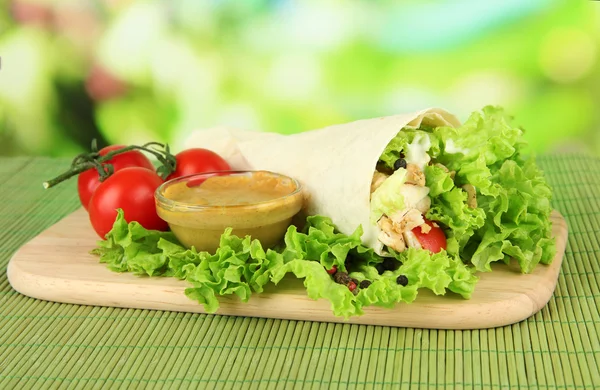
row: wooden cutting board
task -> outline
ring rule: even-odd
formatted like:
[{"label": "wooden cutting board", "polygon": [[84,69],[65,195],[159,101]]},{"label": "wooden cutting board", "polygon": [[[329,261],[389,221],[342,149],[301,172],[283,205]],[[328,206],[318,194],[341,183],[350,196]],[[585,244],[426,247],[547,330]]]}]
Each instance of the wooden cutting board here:
[{"label": "wooden cutting board", "polygon": [[[471,300],[465,300],[457,295],[436,296],[428,290],[420,291],[417,300],[410,304],[397,304],[394,309],[367,307],[363,316],[351,318],[347,321],[332,315],[328,301],[322,300],[314,301],[307,297],[301,280],[292,277],[282,280],[277,287],[270,283],[264,293],[253,295],[249,302],[243,303],[236,296],[220,298],[220,310],[215,314],[315,321],[338,322],[403,327],[446,329],[472,329],[496,327],[515,323],[532,316],[547,304],[554,291],[563,257],[567,238],[567,226],[561,215],[556,211],[551,216],[554,224],[553,233],[557,240],[557,254],[551,266],[539,265],[532,274],[522,275],[514,265],[495,264],[493,272],[480,274],[481,278]],[[11,259],[7,270],[8,278],[13,288],[22,294],[38,299],[74,304],[203,313],[203,306],[185,296],[184,291],[189,284],[174,278],[140,277],[127,273],[119,274],[109,270],[88,252],[94,248],[98,239],[91,227],[85,209],[80,209],[48,229],[22,247]]]}]

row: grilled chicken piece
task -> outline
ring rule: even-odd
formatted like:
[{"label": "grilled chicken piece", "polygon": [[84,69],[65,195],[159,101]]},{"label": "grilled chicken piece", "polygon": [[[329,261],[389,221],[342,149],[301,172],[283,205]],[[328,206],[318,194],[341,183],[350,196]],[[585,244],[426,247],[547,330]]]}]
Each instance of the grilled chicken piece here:
[{"label": "grilled chicken piece", "polygon": [[[421,225],[420,226],[421,232],[424,234],[426,234],[430,232],[431,230],[431,226],[425,223]],[[432,223],[435,227],[439,227],[435,222]]]},{"label": "grilled chicken piece", "polygon": [[407,164],[407,170],[406,183],[416,185],[421,187],[425,187],[426,182],[424,173],[422,172],[416,164]]},{"label": "grilled chicken piece", "polygon": [[378,236],[379,241],[398,252],[403,252],[406,248],[405,243],[402,234],[395,231],[391,220],[384,216],[377,222],[381,230]]},{"label": "grilled chicken piece", "polygon": [[[425,222],[423,215],[428,211],[431,206],[431,200],[428,195],[429,193],[429,188],[425,187],[425,177],[423,172],[414,164],[408,164],[406,182],[400,187],[398,191],[404,198],[404,209],[397,212],[389,216],[384,216],[377,222],[381,230],[378,236],[380,242],[398,252],[404,251],[407,246],[417,248],[422,248],[415,235],[412,233],[412,229],[420,227],[424,233],[431,229]],[[371,185],[371,193],[375,191],[389,176],[379,172],[375,172]]]},{"label": "grilled chicken piece", "polygon": [[415,209],[419,210],[422,214],[426,214],[429,209],[430,209],[431,205],[431,199],[428,197],[426,197],[422,199],[415,205]]},{"label": "grilled chicken piece", "polygon": [[409,231],[418,226],[425,224],[423,216],[419,210],[415,209],[408,209],[401,212],[394,214],[390,216],[395,231],[402,233],[406,231]]},{"label": "grilled chicken piece", "polygon": [[426,201],[423,200],[428,198],[429,188],[410,184],[404,184],[399,190],[400,193],[404,198],[405,209],[417,208],[418,205],[421,209],[426,205],[428,210],[430,203],[430,200],[428,206]]},{"label": "grilled chicken piece", "polygon": [[422,249],[422,247],[420,243],[412,231],[407,231],[403,233],[406,245],[413,248]]},{"label": "grilled chicken piece", "polygon": [[375,170],[372,180],[370,192],[373,193],[389,176],[385,174]]}]

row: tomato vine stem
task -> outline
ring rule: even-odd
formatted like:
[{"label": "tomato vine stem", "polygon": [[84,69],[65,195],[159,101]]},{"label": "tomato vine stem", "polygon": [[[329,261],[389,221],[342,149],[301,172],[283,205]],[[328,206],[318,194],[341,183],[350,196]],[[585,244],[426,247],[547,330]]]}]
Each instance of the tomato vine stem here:
[{"label": "tomato vine stem", "polygon": [[114,171],[113,165],[107,162],[117,155],[134,150],[140,150],[148,153],[154,155],[161,164],[157,169],[157,174],[164,179],[174,171],[176,167],[176,160],[175,156],[171,154],[168,144],[164,144],[157,142],[149,142],[140,146],[138,145],[130,145],[119,149],[113,150],[103,156],[98,153],[95,140],[92,141],[91,152],[81,153],[74,158],[69,169],[56,177],[43,183],[43,187],[46,189],[50,188],[77,175],[90,169],[97,169],[99,176],[101,182],[107,179]]}]

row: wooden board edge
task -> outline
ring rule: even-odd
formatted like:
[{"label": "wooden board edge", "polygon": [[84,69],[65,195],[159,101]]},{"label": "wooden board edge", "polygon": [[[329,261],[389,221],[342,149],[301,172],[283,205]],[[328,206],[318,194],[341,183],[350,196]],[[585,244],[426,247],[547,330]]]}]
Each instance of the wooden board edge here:
[{"label": "wooden board edge", "polygon": [[[466,305],[460,300],[453,309],[443,305],[397,304],[396,309],[386,309],[375,307],[364,308],[364,315],[347,319],[334,316],[327,300],[322,300],[306,302],[310,298],[296,300],[293,310],[289,310],[291,297],[277,296],[268,296],[257,294],[244,304],[233,298],[220,298],[220,308],[214,315],[237,316],[288,320],[307,321],[428,329],[454,329],[459,330],[493,328],[517,322],[530,316],[536,309],[527,295],[517,295],[515,299],[494,303],[502,306],[502,312],[512,314],[509,318],[499,316],[486,305]],[[185,312],[191,312],[201,314],[211,314],[204,311],[203,306],[185,296],[184,286],[177,288],[165,288],[161,293],[172,298],[167,304],[145,294],[143,286],[129,285],[124,289],[121,285],[118,294],[111,290],[109,285],[83,281],[66,284],[55,278],[24,273],[14,264],[9,268],[14,287],[19,293],[37,299],[53,302],[82,305],[89,305],[89,299],[96,299],[94,306]],[[99,302],[92,292],[104,290],[103,302]],[[425,319],[419,311],[426,307],[431,315]],[[72,294],[72,288],[79,290],[77,295]],[[130,298],[124,300],[123,296]],[[473,317],[477,318],[475,324]]]}]

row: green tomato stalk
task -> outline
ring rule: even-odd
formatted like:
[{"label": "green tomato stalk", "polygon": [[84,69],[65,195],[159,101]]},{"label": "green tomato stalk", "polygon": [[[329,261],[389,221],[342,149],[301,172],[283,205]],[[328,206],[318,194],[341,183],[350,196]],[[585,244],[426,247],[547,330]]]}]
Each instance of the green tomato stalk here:
[{"label": "green tomato stalk", "polygon": [[46,189],[50,188],[77,175],[90,169],[97,169],[101,183],[114,173],[113,164],[106,163],[117,155],[134,150],[142,150],[155,156],[161,164],[157,169],[157,174],[164,179],[176,170],[176,158],[170,151],[168,144],[163,144],[156,142],[150,142],[140,146],[136,145],[132,145],[108,152],[105,156],[99,154],[96,140],[94,139],[91,146],[91,152],[81,153],[74,158],[69,169],[56,177],[43,183],[43,187]]}]

